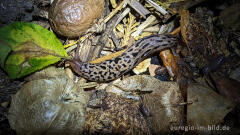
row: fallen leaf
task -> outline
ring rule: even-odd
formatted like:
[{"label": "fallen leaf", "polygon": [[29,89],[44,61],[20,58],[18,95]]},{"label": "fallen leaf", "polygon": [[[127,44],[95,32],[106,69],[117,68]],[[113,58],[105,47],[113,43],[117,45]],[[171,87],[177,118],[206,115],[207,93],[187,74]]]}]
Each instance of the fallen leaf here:
[{"label": "fallen leaf", "polygon": [[234,79],[232,79],[222,76],[218,76],[217,74],[213,73],[212,72],[211,77],[214,82],[219,93],[230,100],[236,103],[237,104],[239,104],[240,102],[240,82]]},{"label": "fallen leaf", "polygon": [[109,92],[114,93],[118,95],[122,95],[123,97],[136,100],[140,100],[140,97],[142,97],[142,101],[145,109],[146,109],[149,114],[150,115],[146,117],[150,127],[151,127],[153,133],[163,133],[170,132],[170,126],[179,125],[181,121],[183,118],[183,106],[179,105],[183,102],[183,98],[176,82],[164,82],[157,79],[153,77],[146,75],[137,75],[126,78],[120,82],[115,83],[112,85],[106,88],[106,91]]},{"label": "fallen leaf", "polygon": [[226,115],[228,113],[233,109],[234,105],[233,103],[222,96],[218,94],[211,89],[209,88],[196,83],[197,84],[190,84],[187,90],[187,98],[188,102],[193,102],[193,104],[187,106],[187,124],[190,125],[197,127],[208,127],[208,125],[216,125],[220,123]]},{"label": "fallen leaf", "polygon": [[65,74],[63,68],[57,75],[53,77],[49,77],[33,80],[23,85],[22,87],[13,97],[9,111],[8,117],[11,128],[15,130],[19,134],[81,134],[84,125],[86,112],[86,108],[88,97],[83,90],[79,87]]},{"label": "fallen leaf", "polygon": [[147,58],[149,59],[146,59],[139,63],[133,70],[134,73],[138,75],[139,74],[147,71],[148,67],[150,66],[151,58]]},{"label": "fallen leaf", "polygon": [[149,67],[149,72],[151,76],[155,76],[156,75],[155,71],[156,69],[162,67],[158,65],[151,64]]},{"label": "fallen leaf", "polygon": [[16,22],[11,24],[4,27],[0,28],[0,45],[1,49],[0,52],[1,66],[8,74],[12,79],[19,78],[34,72],[43,68],[58,61],[62,58],[66,58],[68,56],[61,43],[56,37],[53,33],[45,29],[39,25],[32,23]]},{"label": "fallen leaf", "polygon": [[[87,130],[83,133],[88,134],[111,134],[138,135],[150,135],[150,129],[147,122],[139,109],[140,105],[138,101],[130,99],[127,99],[119,95],[112,93],[107,93],[105,97],[101,100],[102,95],[99,97],[101,101],[101,104],[102,108],[100,109],[88,109],[84,130]],[[99,93],[104,91],[101,90]]]}]

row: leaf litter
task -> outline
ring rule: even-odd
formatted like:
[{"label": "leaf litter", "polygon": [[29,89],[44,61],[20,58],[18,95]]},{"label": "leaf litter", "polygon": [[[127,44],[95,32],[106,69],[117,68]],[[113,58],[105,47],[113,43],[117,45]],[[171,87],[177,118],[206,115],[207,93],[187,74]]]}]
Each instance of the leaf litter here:
[{"label": "leaf litter", "polygon": [[[238,54],[239,37],[237,31],[239,27],[237,19],[225,19],[226,14],[232,9],[233,11],[237,9],[232,2],[221,1],[218,3],[202,0],[192,1],[185,1],[179,0],[171,1],[147,0],[146,2],[133,0],[131,1],[125,0],[118,2],[114,0],[110,0],[105,6],[106,12],[103,13],[102,19],[99,19],[99,23],[104,23],[109,26],[111,22],[113,27],[105,27],[110,31],[107,39],[103,43],[100,39],[105,36],[98,33],[86,36],[87,40],[81,40],[81,47],[88,43],[89,47],[80,49],[80,59],[91,61],[91,63],[99,63],[103,61],[121,55],[125,50],[118,51],[119,45],[124,46],[130,46],[138,39],[153,34],[176,31],[178,31],[173,34],[181,37],[176,51],[176,48],[152,55],[156,56],[159,62],[153,63],[155,57],[149,56],[149,62],[140,66],[140,70],[128,73],[113,82],[104,83],[90,82],[90,83],[68,70],[72,77],[67,77],[66,73],[61,69],[48,71],[36,78],[31,76],[23,77],[30,84],[38,80],[58,79],[58,73],[64,75],[60,77],[70,82],[63,85],[61,79],[56,85],[67,88],[69,84],[79,87],[78,91],[71,96],[84,95],[89,98],[72,101],[72,104],[79,104],[79,101],[84,100],[84,103],[74,109],[84,112],[78,115],[70,114],[74,116],[75,120],[68,120],[72,122],[80,123],[76,130],[66,125],[67,130],[60,132],[65,132],[91,134],[101,133],[132,134],[148,134],[171,133],[183,134],[186,132],[197,134],[205,133],[212,134],[219,134],[217,127],[228,127],[233,130],[226,130],[222,133],[236,133],[238,128],[239,110],[238,101],[239,97],[237,89],[239,88],[235,80],[231,81],[232,72],[239,67]],[[23,59],[19,64],[23,67],[31,67],[32,65],[29,59],[47,55],[58,56],[53,48],[49,50],[41,47],[33,40],[24,41],[18,48],[13,48],[5,47],[5,56],[1,55],[1,67],[5,62],[6,56],[11,48],[19,51],[11,54],[16,54],[32,50],[21,58],[20,56],[14,59]],[[58,36],[58,39],[67,47],[72,48],[67,51],[69,56],[75,56],[74,45],[78,39],[69,39]],[[36,104],[41,104],[45,96],[34,99],[30,96],[21,95],[24,84],[13,99],[22,98],[18,101],[23,103],[27,100],[36,100]],[[165,74],[155,71],[159,68],[150,69],[155,65],[162,67],[169,65]],[[37,128],[34,124],[28,127],[20,127],[36,132]],[[46,133],[51,133],[56,130],[54,126],[50,129],[42,130]],[[19,114],[26,115],[20,112],[21,106],[14,106],[15,110]],[[35,119],[31,117],[22,117],[30,122]],[[15,127],[22,124],[21,120],[19,125],[12,126],[18,133],[22,132]],[[41,83],[32,85],[32,87],[40,88]],[[61,68],[68,68],[67,64],[63,65],[60,63]],[[162,81],[163,77],[172,81]],[[201,125],[202,129],[192,129]],[[117,21],[110,22],[115,16]],[[153,72],[151,76],[147,76],[148,72]],[[18,68],[18,72],[15,76],[23,70]],[[12,117],[14,121],[20,122],[16,118]],[[141,75],[132,76],[134,73],[137,73]],[[65,53],[59,56],[67,57]],[[66,101],[71,100],[67,95]],[[38,90],[43,93],[47,90]],[[71,109],[71,103],[67,106]],[[36,72],[36,70],[32,70],[31,73]],[[44,22],[44,19],[37,22]],[[225,59],[218,59],[223,56]],[[1,43],[6,42],[1,39]],[[75,91],[72,87],[70,91]],[[91,58],[100,58],[94,60]],[[21,108],[26,108],[29,106],[25,106]],[[37,107],[36,110],[41,112]],[[208,4],[215,8],[211,8]],[[47,75],[51,75],[50,79]],[[210,125],[211,129],[207,129]],[[102,57],[107,54],[107,57]],[[13,109],[13,104],[10,109]]]}]

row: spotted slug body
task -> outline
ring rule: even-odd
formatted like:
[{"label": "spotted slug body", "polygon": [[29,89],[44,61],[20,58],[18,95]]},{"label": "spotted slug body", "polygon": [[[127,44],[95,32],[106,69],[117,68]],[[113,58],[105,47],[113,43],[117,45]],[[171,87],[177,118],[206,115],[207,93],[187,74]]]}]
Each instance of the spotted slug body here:
[{"label": "spotted slug body", "polygon": [[101,82],[113,80],[121,76],[132,69],[133,68],[144,59],[149,55],[155,52],[174,46],[178,40],[176,36],[168,35],[152,35],[147,37],[146,37],[139,40],[125,51],[124,53],[119,56],[106,61],[104,61],[100,63],[90,64],[92,63],[83,62],[76,60],[71,60],[70,64],[74,70],[76,72],[81,76],[91,81]]}]

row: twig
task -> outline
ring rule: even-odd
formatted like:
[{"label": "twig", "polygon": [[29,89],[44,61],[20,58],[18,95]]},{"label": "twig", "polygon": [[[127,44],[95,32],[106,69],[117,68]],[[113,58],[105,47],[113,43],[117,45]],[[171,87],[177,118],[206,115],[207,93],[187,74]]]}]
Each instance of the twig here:
[{"label": "twig", "polygon": [[137,12],[142,16],[145,18],[146,18],[146,15],[150,13],[150,11],[144,7],[141,3],[135,0],[128,0],[127,2],[129,5],[130,6]]},{"label": "twig", "polygon": [[120,10],[122,9],[127,2],[127,0],[123,0],[119,5],[119,6],[112,11],[107,17],[105,17],[103,22],[106,23]]},{"label": "twig", "polygon": [[[159,1],[155,2],[165,8],[174,14],[176,14],[177,12],[177,11],[168,7],[167,5]],[[172,2],[172,3],[174,3]],[[181,1],[181,0],[180,0]],[[183,0],[182,1],[183,1]]]},{"label": "twig", "polygon": [[163,8],[156,3],[151,0],[145,0],[158,11],[164,15],[168,14],[168,12]]},{"label": "twig", "polygon": [[114,29],[117,25],[117,23],[118,25],[120,21],[130,12],[130,8],[126,8],[122,13],[118,19],[117,20],[114,26]]},{"label": "twig", "polygon": [[136,31],[130,35],[135,38],[136,37],[139,35],[140,35],[140,34],[143,30],[144,29],[148,26],[157,19],[156,18],[156,17],[152,15],[151,15],[146,19],[147,20],[143,22],[137,29],[137,31]]}]

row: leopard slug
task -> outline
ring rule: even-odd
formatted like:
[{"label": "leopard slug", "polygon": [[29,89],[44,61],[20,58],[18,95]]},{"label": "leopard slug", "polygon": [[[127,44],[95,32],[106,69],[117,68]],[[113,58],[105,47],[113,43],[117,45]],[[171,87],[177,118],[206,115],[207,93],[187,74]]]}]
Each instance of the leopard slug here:
[{"label": "leopard slug", "polygon": [[74,71],[80,75],[81,76],[90,81],[103,82],[113,80],[121,76],[132,69],[133,68],[144,59],[149,55],[155,52],[168,48],[172,47],[176,44],[178,40],[176,36],[168,35],[151,35],[138,40],[124,52],[124,53],[117,57],[113,58],[109,60],[103,61],[100,63],[94,63],[94,64],[86,62],[82,62],[79,60],[74,59],[70,61],[70,64]]}]

